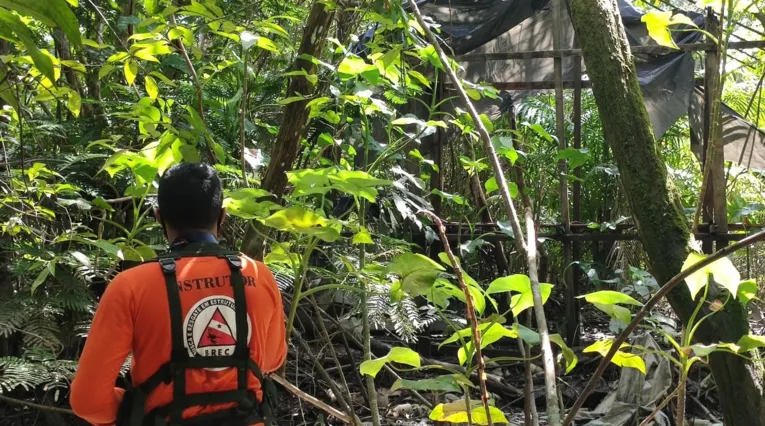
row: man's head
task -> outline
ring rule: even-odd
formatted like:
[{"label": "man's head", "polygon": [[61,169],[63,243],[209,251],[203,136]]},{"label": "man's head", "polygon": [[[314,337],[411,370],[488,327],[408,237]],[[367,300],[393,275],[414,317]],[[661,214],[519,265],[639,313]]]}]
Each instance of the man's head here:
[{"label": "man's head", "polygon": [[213,168],[206,164],[182,163],[167,169],[159,181],[157,218],[165,229],[165,235],[171,242],[185,232],[196,231],[205,231],[217,236],[225,214],[222,204],[223,199],[221,181]]}]

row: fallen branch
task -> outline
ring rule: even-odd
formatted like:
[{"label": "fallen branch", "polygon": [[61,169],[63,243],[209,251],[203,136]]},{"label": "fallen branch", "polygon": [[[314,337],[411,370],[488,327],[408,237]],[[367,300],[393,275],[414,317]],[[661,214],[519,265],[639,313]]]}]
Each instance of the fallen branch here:
[{"label": "fallen branch", "polygon": [[70,415],[75,416],[77,415],[70,409],[56,407],[29,402],[5,396],[0,394],[0,401],[6,402],[10,404],[24,406],[38,410]]},{"label": "fallen branch", "polygon": [[354,424],[353,420],[339,410],[304,392],[289,382],[284,378],[277,374],[272,374],[274,375],[268,376],[278,383],[288,391],[299,398],[331,415],[347,424]]},{"label": "fallen branch", "polygon": [[608,353],[601,361],[582,392],[577,399],[563,422],[563,426],[567,426],[573,423],[575,415],[595,388],[598,381],[614,356],[623,344],[647,314],[656,304],[690,275],[715,261],[740,249],[745,248],[757,242],[765,240],[765,231],[761,231],[714,253],[677,274],[668,282],[641,308],[627,327],[612,344]]}]

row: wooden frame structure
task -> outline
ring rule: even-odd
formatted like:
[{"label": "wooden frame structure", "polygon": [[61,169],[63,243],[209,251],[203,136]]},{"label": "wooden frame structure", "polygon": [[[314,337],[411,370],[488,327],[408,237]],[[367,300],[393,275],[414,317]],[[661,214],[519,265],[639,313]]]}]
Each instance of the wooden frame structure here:
[{"label": "wooden frame structure", "polygon": [[[764,225],[727,224],[726,181],[722,137],[713,138],[710,134],[713,85],[719,84],[719,47],[709,39],[704,43],[678,44],[679,51],[705,53],[705,76],[695,83],[704,88],[705,95],[702,152],[702,171],[707,160],[706,155],[710,142],[720,154],[713,157],[712,172],[704,198],[701,223],[695,237],[702,241],[703,251],[711,254],[715,242],[718,250],[730,243],[748,236],[750,230],[761,230]],[[549,58],[554,60],[554,81],[491,82],[498,90],[555,90],[556,130],[560,150],[565,149],[570,145],[566,139],[564,108],[564,90],[573,90],[573,148],[581,149],[582,113],[581,109],[582,89],[591,87],[590,81],[582,79],[582,49],[561,49],[561,31],[553,31],[553,50],[468,54],[455,57],[457,62],[480,62],[504,60],[521,60],[533,58]],[[611,232],[591,232],[581,221],[581,183],[575,178],[569,200],[568,166],[564,159],[559,162],[559,191],[561,220],[559,224],[540,226],[549,230],[540,233],[538,237],[561,241],[564,266],[582,259],[582,241],[619,241],[639,239],[633,225],[619,225]],[[564,274],[566,289],[566,340],[571,347],[577,344],[580,324],[578,299],[581,270],[566,266]],[[462,233],[463,225],[455,223],[448,227],[448,238],[456,240],[480,238],[492,242],[499,242],[513,239],[492,223],[473,224],[481,229],[480,234]],[[444,190],[443,161],[444,135],[440,131],[431,156],[439,171],[433,173],[432,188]],[[738,22],[738,25],[763,36],[763,40],[744,40],[728,43],[728,50],[765,49],[765,34]],[[631,46],[633,54],[658,54],[678,51],[660,46]],[[562,62],[563,57],[575,57],[573,81],[563,81]],[[554,28],[561,28],[563,0],[551,0]],[[708,29],[714,31],[719,26],[715,13],[709,8],[707,14]],[[440,198],[435,201],[436,214],[440,214]],[[667,0],[658,0],[663,4],[673,7]],[[573,175],[579,177],[578,168]]]}]

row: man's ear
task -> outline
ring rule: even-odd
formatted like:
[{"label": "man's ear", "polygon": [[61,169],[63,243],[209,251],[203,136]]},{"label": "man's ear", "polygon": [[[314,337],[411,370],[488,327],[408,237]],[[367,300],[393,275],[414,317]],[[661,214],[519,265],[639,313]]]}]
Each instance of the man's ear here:
[{"label": "man's ear", "polygon": [[226,209],[222,207],[219,217],[217,225],[217,233],[219,238],[222,232],[222,226],[225,221],[227,215],[226,213]]},{"label": "man's ear", "polygon": [[158,207],[155,207],[154,210],[154,215],[156,222],[161,223],[162,223],[161,217],[160,215],[160,211]]}]

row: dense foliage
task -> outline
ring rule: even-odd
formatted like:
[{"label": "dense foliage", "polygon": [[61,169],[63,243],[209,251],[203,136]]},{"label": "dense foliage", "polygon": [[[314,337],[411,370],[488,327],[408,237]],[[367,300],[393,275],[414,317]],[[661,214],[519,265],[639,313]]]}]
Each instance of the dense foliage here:
[{"label": "dense foliage", "polygon": [[[540,288],[550,316],[559,319],[565,271],[574,267],[589,301],[609,319],[611,332],[620,332],[660,286],[644,269],[645,257],[637,241],[602,242],[582,247],[583,260],[565,265],[555,233],[560,219],[558,160],[568,161],[568,190],[581,185],[580,220],[587,232],[608,233],[632,221],[591,93],[583,92],[581,138],[584,148],[560,150],[555,134],[555,98],[548,93],[516,99],[480,82],[448,81],[445,65],[404,2],[195,0],[1,0],[0,5],[0,285],[0,395],[62,406],[97,301],[113,275],[164,250],[163,233],[153,217],[157,178],[176,162],[210,162],[224,179],[229,219],[224,228],[224,245],[250,247],[253,239],[265,241],[264,261],[278,274],[286,300],[288,328],[296,341],[308,335],[331,346],[338,338],[327,333],[325,322],[366,348],[360,374],[375,378],[388,363],[424,366],[413,345],[425,329],[445,333],[442,345],[458,343],[457,362],[464,368],[421,380],[395,379],[393,388],[476,394],[470,375],[478,365],[469,317],[475,316],[484,347],[505,338],[517,340],[521,347],[539,345],[539,334],[522,313],[534,306],[525,258],[510,245],[515,236],[499,195],[497,179],[507,179],[514,200],[531,208],[540,231]],[[691,220],[702,181],[699,163],[691,152],[687,120],[681,119],[666,133],[659,147],[679,197]],[[742,65],[729,72],[723,100],[755,124],[761,125],[762,53],[756,51],[730,54]],[[757,223],[763,220],[762,174],[729,164],[727,214],[730,222]],[[755,281],[741,280],[736,267],[754,280],[765,274],[757,247],[708,270],[730,293],[748,302],[756,295]],[[507,420],[495,400],[488,410],[459,401],[436,401],[430,419],[483,423]],[[273,143],[285,126],[299,126],[295,164],[278,165],[287,178],[287,190],[262,188],[261,181],[276,152],[293,148]],[[481,117],[506,171],[498,178],[479,136],[478,126],[452,88],[459,82],[483,108]],[[696,348],[697,359],[682,351],[668,356],[684,370],[716,350],[743,353],[764,343],[753,337],[737,345]],[[319,29],[306,27],[318,10],[332,15],[326,42],[318,55],[302,53]],[[576,367],[578,357],[564,342],[562,321],[550,322],[562,375]],[[451,248],[458,262],[451,261],[427,212],[434,210],[450,224]],[[401,344],[375,359],[369,351],[370,333],[394,337]],[[613,364],[645,370],[642,358],[621,350]],[[309,111],[307,123],[293,123],[282,112],[293,103]],[[663,335],[675,348],[691,346],[694,331]],[[574,138],[573,93],[566,93],[566,138]],[[296,344],[286,373],[295,382],[302,382],[295,369],[305,348]],[[605,354],[613,340],[600,339],[583,351]],[[339,406],[366,418],[371,411],[354,405],[350,398]],[[706,295],[706,275],[688,283]],[[741,11],[741,22],[760,27],[755,15]],[[299,79],[309,93],[287,91]],[[484,233],[485,225],[496,225],[500,231]],[[338,370],[343,374],[335,350],[330,351]],[[475,312],[464,314],[468,296]]]}]

